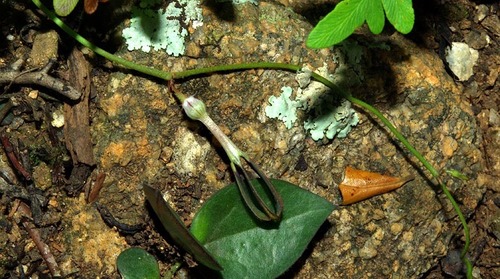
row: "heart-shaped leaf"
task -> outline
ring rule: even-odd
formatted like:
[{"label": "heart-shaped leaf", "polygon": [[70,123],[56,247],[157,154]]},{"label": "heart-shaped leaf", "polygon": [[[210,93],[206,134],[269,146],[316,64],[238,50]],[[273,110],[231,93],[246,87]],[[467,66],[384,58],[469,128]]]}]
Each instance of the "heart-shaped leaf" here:
[{"label": "heart-shaped leaf", "polygon": [[117,259],[117,267],[120,273],[124,279],[156,279],[160,278],[160,271],[156,259],[150,254],[144,250],[136,247],[133,247],[128,249],[121,252]]},{"label": "heart-shaped leaf", "polygon": [[[194,235],[216,259],[224,269],[218,274],[225,278],[275,278],[287,270],[301,255],[319,228],[333,210],[335,206],[321,197],[288,182],[272,179],[274,185],[283,198],[284,206],[283,217],[280,223],[261,222],[256,219],[243,204],[236,185],[232,184],[224,188],[212,196],[199,211],[192,222],[191,231]],[[263,194],[263,190],[259,180],[253,180],[256,189]]]}]

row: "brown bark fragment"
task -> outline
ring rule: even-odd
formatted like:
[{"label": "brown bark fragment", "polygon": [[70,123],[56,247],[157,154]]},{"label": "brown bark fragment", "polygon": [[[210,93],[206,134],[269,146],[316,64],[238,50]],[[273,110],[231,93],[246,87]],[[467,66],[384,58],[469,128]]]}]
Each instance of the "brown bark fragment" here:
[{"label": "brown bark fragment", "polygon": [[69,63],[69,76],[74,77],[71,82],[76,89],[82,92],[82,96],[81,101],[73,105],[65,104],[64,107],[65,121],[64,130],[66,146],[70,153],[74,164],[85,164],[89,166],[95,165],[90,132],[89,119],[89,107],[90,85],[90,66],[79,50],[74,49],[70,56]]}]

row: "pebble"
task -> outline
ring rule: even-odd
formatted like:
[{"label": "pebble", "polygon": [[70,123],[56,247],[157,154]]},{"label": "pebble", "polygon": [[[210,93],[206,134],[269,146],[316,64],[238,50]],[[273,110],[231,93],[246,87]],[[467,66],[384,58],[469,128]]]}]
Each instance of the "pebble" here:
[{"label": "pebble", "polygon": [[488,46],[490,41],[490,39],[487,34],[473,30],[470,31],[472,32],[467,33],[464,37],[465,42],[472,48],[477,50],[482,49]]},{"label": "pebble", "polygon": [[487,6],[483,4],[476,6],[476,13],[474,16],[474,20],[476,23],[480,22],[487,16],[489,11]]},{"label": "pebble", "polygon": [[395,223],[391,225],[390,230],[393,235],[399,235],[402,231],[404,227],[403,224],[399,223]]},{"label": "pebble", "polygon": [[495,34],[500,34],[500,20],[498,16],[499,15],[492,15],[487,17],[481,22],[481,26],[482,25],[491,32]]}]

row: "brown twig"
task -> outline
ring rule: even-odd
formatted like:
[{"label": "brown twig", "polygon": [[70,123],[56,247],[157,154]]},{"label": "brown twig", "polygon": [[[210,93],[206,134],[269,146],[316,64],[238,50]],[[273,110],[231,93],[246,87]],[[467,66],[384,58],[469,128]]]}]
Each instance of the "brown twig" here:
[{"label": "brown twig", "polygon": [[39,85],[50,89],[72,100],[77,100],[81,98],[81,93],[72,87],[66,84],[59,79],[52,77],[48,74],[48,70],[53,63],[49,63],[48,65],[39,71],[33,72],[21,72],[17,70],[11,70],[1,71],[0,78],[0,84],[22,84],[26,85],[33,84]]},{"label": "brown twig", "polygon": [[[29,222],[27,218],[24,218],[24,221],[22,221],[22,225],[24,226],[40,253],[42,257],[46,263],[49,270],[53,277],[61,277],[61,272],[59,267],[49,247],[41,238],[39,231],[33,223]],[[27,217],[31,217],[31,211],[29,207],[25,203],[21,202],[19,205],[18,210],[23,216]]]},{"label": "brown twig", "polygon": [[26,181],[31,181],[32,179],[31,175],[28,172],[24,167],[19,161],[19,160],[14,152],[14,149],[8,137],[7,137],[3,135],[1,137],[0,135],[0,140],[3,146],[7,156],[9,160],[15,169],[24,177]]}]

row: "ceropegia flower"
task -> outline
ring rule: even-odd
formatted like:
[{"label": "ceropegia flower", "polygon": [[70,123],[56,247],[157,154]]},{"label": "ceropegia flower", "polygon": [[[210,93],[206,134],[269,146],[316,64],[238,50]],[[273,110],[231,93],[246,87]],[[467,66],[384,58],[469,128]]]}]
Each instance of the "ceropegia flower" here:
[{"label": "ceropegia flower", "polygon": [[[205,104],[200,100],[191,96],[184,99],[182,105],[185,112],[191,119],[200,121],[209,129],[219,142],[229,157],[231,169],[235,177],[239,190],[246,205],[257,218],[264,221],[278,221],[282,218],[283,202],[281,197],[274,187],[272,183],[256,164],[252,162],[247,155],[243,152],[227,137],[209,116],[206,110]],[[251,181],[249,172],[245,169],[244,164],[249,166],[260,178],[272,201],[273,208],[270,208],[264,201],[253,185]]]}]

